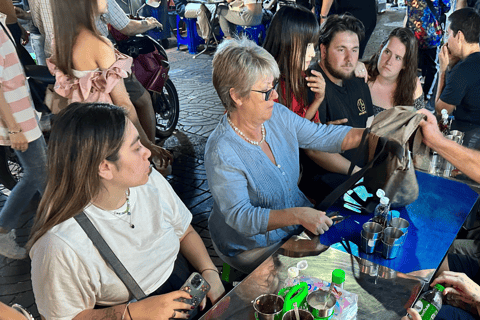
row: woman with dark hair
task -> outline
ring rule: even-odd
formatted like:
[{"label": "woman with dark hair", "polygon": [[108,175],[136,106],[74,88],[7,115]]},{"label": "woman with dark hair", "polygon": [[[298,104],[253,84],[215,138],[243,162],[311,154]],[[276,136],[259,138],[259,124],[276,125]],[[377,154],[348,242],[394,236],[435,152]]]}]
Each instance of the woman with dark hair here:
[{"label": "woman with dark hair", "polygon": [[132,58],[115,50],[111,42],[100,34],[95,25],[95,19],[107,11],[107,0],[52,0],[52,8],[55,40],[52,57],[47,60],[47,65],[56,78],[55,91],[60,95],[68,99],[68,102],[100,102],[113,103],[124,108],[128,112],[128,116],[139,132],[142,144],[152,152],[152,157],[157,157],[165,168],[171,157],[170,153],[149,140],[141,125],[136,111],[126,91],[123,78],[127,78],[131,70]]},{"label": "woman with dark hair", "polygon": [[[178,310],[192,310],[192,305],[176,300],[181,298],[190,299],[190,294],[179,290],[193,269],[198,270],[212,287],[206,296],[214,303],[223,295],[224,289],[217,270],[210,258],[202,240],[190,224],[192,216],[165,179],[149,164],[150,151],[141,144],[139,133],[127,117],[124,109],[108,104],[86,104],[74,103],[59,113],[51,132],[48,151],[49,171],[47,185],[38,209],[30,240],[27,244],[32,262],[32,284],[39,313],[46,319],[85,319],[102,318],[117,319],[161,319],[176,318],[187,319],[188,315]],[[128,302],[133,298],[126,286],[115,273],[74,218],[83,211],[118,258],[148,297],[138,302]],[[205,307],[205,299],[200,306]],[[103,309],[93,309],[102,305]]]},{"label": "woman with dark hair", "polygon": [[[319,124],[320,122],[318,110],[325,96],[325,81],[321,73],[316,70],[311,70],[310,76],[306,77],[306,71],[315,55],[315,50],[319,37],[319,27],[314,14],[302,6],[284,6],[275,14],[265,40],[264,47],[276,60],[280,71],[280,88],[278,101],[300,116]],[[300,154],[300,161],[306,178],[317,174],[319,170],[323,173],[323,169],[340,174],[347,174],[351,163],[345,157],[338,153],[331,153],[310,149],[301,149]],[[309,105],[307,94],[309,87],[314,94]],[[342,119],[326,124],[343,124],[347,119]],[[301,190],[306,192],[305,177],[300,185]],[[353,172],[360,170],[356,165]],[[324,197],[328,194],[319,191]]]},{"label": "woman with dark hair", "polygon": [[319,72],[313,71],[311,77],[306,77],[305,73],[312,59],[315,55],[315,47],[318,41],[318,34],[319,28],[314,14],[301,6],[283,6],[277,12],[272,20],[263,47],[276,59],[280,72],[280,77],[279,82],[280,86],[278,102],[286,106],[299,115],[315,122],[319,123],[318,111],[321,101],[317,93],[311,105],[308,105],[307,92],[307,85],[311,87],[312,91],[324,90],[324,82],[323,78]]},{"label": "woman with dark hair", "polygon": [[[375,54],[365,63],[368,74],[368,83],[370,90],[375,114],[398,105],[413,106],[417,109],[423,108],[425,104],[421,83],[417,75],[417,41],[411,29],[398,27],[391,31],[388,37],[382,43],[379,51]],[[362,65],[356,67],[356,71],[363,69]]]}]

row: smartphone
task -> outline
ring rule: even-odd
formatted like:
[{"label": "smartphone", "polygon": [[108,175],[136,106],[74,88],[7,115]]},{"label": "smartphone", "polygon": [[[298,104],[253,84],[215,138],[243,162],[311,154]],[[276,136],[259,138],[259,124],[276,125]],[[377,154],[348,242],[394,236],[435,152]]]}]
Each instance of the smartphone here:
[{"label": "smartphone", "polygon": [[192,297],[191,299],[187,299],[181,298],[178,301],[187,303],[195,307],[194,309],[187,310],[177,310],[186,313],[189,315],[197,308],[204,298],[210,289],[210,286],[206,280],[198,273],[194,271],[189,277],[180,289],[190,294]]}]

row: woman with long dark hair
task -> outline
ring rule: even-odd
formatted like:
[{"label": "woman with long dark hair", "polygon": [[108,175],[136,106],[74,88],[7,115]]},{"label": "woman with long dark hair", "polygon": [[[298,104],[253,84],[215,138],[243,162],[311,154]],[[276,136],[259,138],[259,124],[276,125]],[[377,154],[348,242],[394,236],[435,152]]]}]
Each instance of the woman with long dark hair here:
[{"label": "woman with long dark hair", "polygon": [[315,80],[310,83],[312,90],[322,90],[322,83],[324,88],[324,82],[322,76],[318,72],[313,71],[312,77],[306,77],[305,73],[312,59],[315,55],[315,47],[318,42],[318,34],[319,28],[315,16],[309,11],[303,7],[299,6],[283,6],[275,15],[273,19],[263,46],[275,59],[279,67],[280,73],[279,85],[280,85],[278,102],[286,106],[299,115],[315,122],[319,122],[318,113],[318,108],[321,102],[317,95],[311,104],[308,104],[307,91],[307,80]]},{"label": "woman with long dark hair", "polygon": [[[150,169],[150,151],[143,146],[138,132],[122,108],[108,104],[88,104],[74,103],[58,114],[51,133],[48,152],[49,171],[46,189],[38,208],[30,239],[27,244],[32,262],[32,284],[39,313],[46,319],[150,319],[189,318],[181,310],[192,310],[192,305],[176,300],[181,298],[190,299],[190,295],[183,291],[178,291],[193,270],[198,270],[212,287],[207,296],[214,304],[225,292],[216,268],[210,258],[201,238],[190,224],[192,216],[165,179],[154,169]],[[133,298],[126,286],[115,273],[74,218],[83,211],[117,257],[148,297],[138,302],[130,302]]]},{"label": "woman with long dark hair", "polygon": [[[308,77],[306,72],[314,56],[319,37],[319,27],[314,14],[302,6],[284,6],[275,14],[265,40],[264,48],[271,53],[277,62],[280,72],[280,85],[278,101],[300,116],[317,123],[320,122],[318,110],[325,96],[325,81],[321,73],[313,69]],[[351,162],[338,153],[331,153],[309,149],[302,149],[299,154],[303,169],[303,176],[300,186],[301,190],[313,199],[312,188],[307,177],[318,176],[320,171],[323,175],[325,170],[345,175],[348,173]],[[329,193],[318,190],[319,183],[315,182],[317,195],[314,199],[320,199]],[[327,124],[343,124],[347,119],[341,119]],[[314,97],[307,97],[308,87],[314,93]],[[355,167],[354,172],[361,168]]]},{"label": "woman with long dark hair", "polygon": [[128,112],[128,116],[139,132],[143,145],[152,152],[152,157],[158,157],[165,167],[171,157],[170,153],[149,140],[139,121],[137,113],[126,91],[123,79],[127,77],[131,71],[132,58],[114,50],[112,43],[99,33],[95,25],[95,19],[108,10],[106,0],[52,0],[52,8],[55,39],[53,55],[47,62],[50,70],[56,77],[55,91],[70,102],[100,102],[113,103],[124,108]]},{"label": "woman with long dark hair", "polygon": [[[375,54],[365,63],[368,74],[368,82],[374,106],[374,113],[377,114],[382,111],[399,105],[408,106],[413,106],[417,109],[423,108],[425,104],[421,83],[417,75],[417,41],[411,29],[398,27],[391,31],[388,37],[382,43],[379,51]],[[363,69],[361,66],[356,69]]]}]

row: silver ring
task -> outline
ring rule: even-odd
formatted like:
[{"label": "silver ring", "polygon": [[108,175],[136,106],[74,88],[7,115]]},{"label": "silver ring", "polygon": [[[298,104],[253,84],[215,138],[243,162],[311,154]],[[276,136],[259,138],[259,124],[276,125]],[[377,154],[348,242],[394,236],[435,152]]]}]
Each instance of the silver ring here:
[{"label": "silver ring", "polygon": [[407,312],[407,316],[409,319],[413,319],[411,315],[408,313]]},{"label": "silver ring", "polygon": [[172,318],[175,318],[176,316],[176,312],[175,310],[172,316]]}]

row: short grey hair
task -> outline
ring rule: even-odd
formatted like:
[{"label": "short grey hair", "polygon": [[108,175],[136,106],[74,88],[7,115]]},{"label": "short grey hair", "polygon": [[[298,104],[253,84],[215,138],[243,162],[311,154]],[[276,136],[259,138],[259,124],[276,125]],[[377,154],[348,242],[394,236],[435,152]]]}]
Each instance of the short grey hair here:
[{"label": "short grey hair", "polygon": [[230,94],[230,89],[234,88],[236,94],[243,98],[249,96],[252,87],[263,77],[268,77],[273,76],[275,80],[279,78],[280,72],[277,63],[270,53],[250,40],[244,37],[238,39],[226,40],[219,45],[213,59],[213,84],[221,101],[228,113],[236,109],[236,105]]}]

